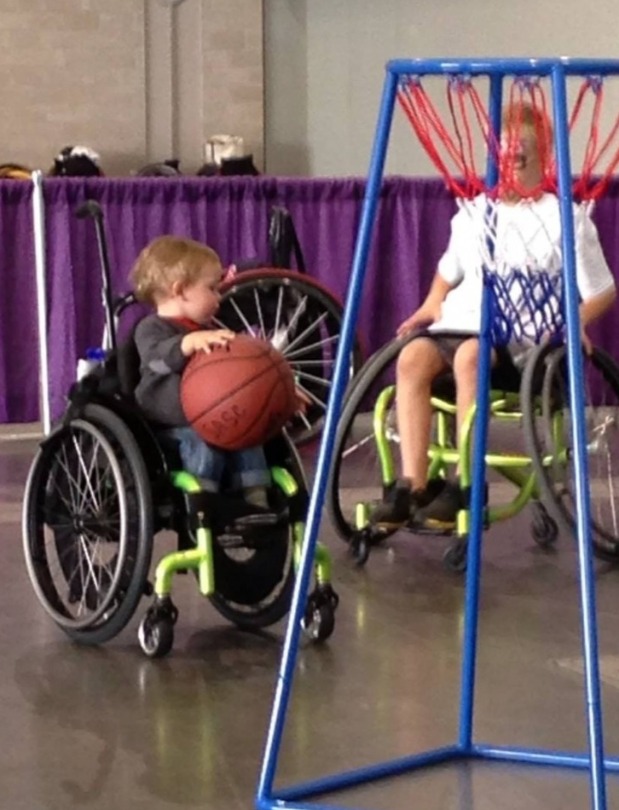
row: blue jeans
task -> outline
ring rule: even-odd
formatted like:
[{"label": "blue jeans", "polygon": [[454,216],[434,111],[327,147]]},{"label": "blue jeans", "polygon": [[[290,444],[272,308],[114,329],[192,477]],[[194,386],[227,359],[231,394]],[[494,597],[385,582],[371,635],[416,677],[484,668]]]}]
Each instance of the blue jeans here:
[{"label": "blue jeans", "polygon": [[236,490],[259,486],[269,486],[271,479],[263,448],[259,446],[238,451],[225,451],[207,444],[201,438],[192,428],[187,426],[166,429],[160,433],[163,446],[171,440],[177,444],[183,468],[197,477],[206,491],[218,492],[225,472],[229,477],[231,488]]}]

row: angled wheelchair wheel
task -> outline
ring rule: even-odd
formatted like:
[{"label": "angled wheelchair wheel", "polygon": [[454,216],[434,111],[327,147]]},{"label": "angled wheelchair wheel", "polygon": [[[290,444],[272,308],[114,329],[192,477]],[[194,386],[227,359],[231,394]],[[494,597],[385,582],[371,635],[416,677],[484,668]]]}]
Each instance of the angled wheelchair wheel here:
[{"label": "angled wheelchair wheel", "polygon": [[284,494],[275,489],[274,495],[281,500],[281,509],[288,517],[276,526],[264,529],[262,534],[252,543],[242,547],[227,547],[216,527],[214,531],[213,550],[215,581],[215,592],[210,598],[213,605],[221,615],[241,628],[257,629],[269,626],[281,620],[289,611],[295,576],[293,530],[294,521],[304,521],[307,496],[304,471],[294,444],[285,433],[267,446],[267,458],[270,464],[276,463],[286,469],[297,483],[300,493],[293,502],[288,502]]},{"label": "angled wheelchair wheel", "polygon": [[91,404],[85,407],[81,415],[59,426],[41,445],[31,467],[24,496],[23,519],[23,546],[29,576],[40,603],[57,625],[72,639],[82,644],[100,644],[117,635],[131,618],[146,587],[153,540],[153,511],[148,474],[142,455],[132,433],[116,414],[101,405]]},{"label": "angled wheelchair wheel", "polygon": [[399,442],[395,414],[395,389],[390,392],[385,389],[394,387],[396,358],[403,347],[412,337],[391,342],[373,355],[364,366],[353,382],[347,394],[338,426],[333,452],[332,469],[327,492],[327,509],[334,527],[341,538],[349,542],[356,534],[356,508],[358,503],[368,503],[381,500],[384,494],[384,478],[379,449],[375,438],[373,424],[373,408],[377,396],[383,389],[385,400],[385,435],[387,442],[387,455],[395,459]]},{"label": "angled wheelchair wheel", "polygon": [[[539,346],[533,353],[523,373],[521,395],[525,437],[544,502],[562,528],[572,533],[576,530],[577,511],[571,416],[565,347]],[[584,357],[584,382],[586,449],[589,474],[593,551],[599,558],[619,562],[619,368],[609,354],[596,348],[592,355]]]},{"label": "angled wheelchair wheel", "polygon": [[[297,272],[270,268],[243,272],[224,288],[217,318],[218,323],[236,332],[244,332],[269,341],[286,357],[293,369],[299,386],[311,401],[305,414],[295,416],[289,431],[291,437],[297,445],[309,441],[320,432],[324,420],[343,314],[343,308],[340,302],[317,282]],[[357,342],[350,354],[350,373],[351,379],[361,364],[361,351]]]}]

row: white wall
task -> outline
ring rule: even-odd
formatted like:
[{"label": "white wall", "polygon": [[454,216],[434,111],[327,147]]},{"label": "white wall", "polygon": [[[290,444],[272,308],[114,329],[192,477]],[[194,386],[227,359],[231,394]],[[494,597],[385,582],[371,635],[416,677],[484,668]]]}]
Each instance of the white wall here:
[{"label": "white wall", "polygon": [[100,153],[105,174],[124,174],[151,161],[179,157],[183,172],[192,173],[203,163],[203,142],[211,135],[224,132],[241,135],[259,167],[263,164],[263,43],[262,0],[188,0],[173,6],[165,0],[0,0],[0,105],[4,113],[0,121],[0,162],[20,162],[30,167],[47,169],[60,149],[69,144],[87,144]]},{"label": "white wall", "polygon": [[[385,61],[395,58],[484,57],[619,57],[619,7],[616,0],[545,0],[310,0],[265,0],[266,162],[269,173],[324,175],[366,175],[384,76]],[[434,171],[416,143],[401,112],[395,118],[386,172],[428,174]],[[619,79],[609,81],[605,121],[616,115]]]}]

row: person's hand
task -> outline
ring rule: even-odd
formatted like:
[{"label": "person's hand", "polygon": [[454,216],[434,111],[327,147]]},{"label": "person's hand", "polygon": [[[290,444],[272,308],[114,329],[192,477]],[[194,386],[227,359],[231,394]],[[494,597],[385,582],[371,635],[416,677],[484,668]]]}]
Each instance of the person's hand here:
[{"label": "person's hand", "polygon": [[587,356],[591,356],[594,348],[591,340],[588,336],[585,330],[584,326],[581,326],[581,341],[584,351]]},{"label": "person's hand", "polygon": [[435,322],[440,316],[440,304],[434,306],[430,304],[426,303],[413,313],[410,317],[400,324],[396,331],[397,337],[402,337],[408,334],[414,330],[420,327],[429,325]]},{"label": "person's hand", "polygon": [[234,339],[235,333],[226,329],[220,329],[218,330],[200,330],[191,332],[184,336],[181,342],[181,351],[186,356],[190,356],[199,350],[209,354],[215,347],[225,347]]}]

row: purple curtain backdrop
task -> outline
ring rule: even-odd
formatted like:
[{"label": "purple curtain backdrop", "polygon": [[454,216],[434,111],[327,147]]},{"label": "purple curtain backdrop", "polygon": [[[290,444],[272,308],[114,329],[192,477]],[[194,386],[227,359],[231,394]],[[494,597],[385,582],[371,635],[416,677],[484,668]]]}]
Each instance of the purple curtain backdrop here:
[{"label": "purple curtain backdrop", "polygon": [[[99,260],[93,222],[75,219],[74,210],[85,199],[96,199],[103,208],[115,294],[128,290],[127,275],[139,251],[154,237],[166,233],[185,235],[210,244],[226,263],[253,258],[267,259],[267,229],[271,206],[284,206],[291,213],[306,260],[307,272],[345,300],[365,184],[365,179],[296,179],[263,177],[189,178],[49,179],[44,182],[47,247],[47,287],[52,415],[56,418],[63,412],[65,395],[73,378],[77,361],[88,347],[100,344],[103,327]],[[447,243],[455,203],[439,179],[389,177],[384,180],[366,276],[359,330],[366,353],[374,351],[392,337],[397,324],[413,311],[428,288],[438,260]],[[37,331],[31,185],[24,181],[0,181],[0,205],[2,297],[0,305],[0,422],[24,422],[39,419]],[[619,277],[619,182],[615,182],[594,212],[606,254],[615,274]],[[615,334],[613,319],[608,317],[593,337],[619,357],[619,334]]]}]

